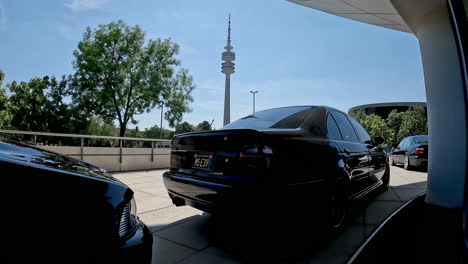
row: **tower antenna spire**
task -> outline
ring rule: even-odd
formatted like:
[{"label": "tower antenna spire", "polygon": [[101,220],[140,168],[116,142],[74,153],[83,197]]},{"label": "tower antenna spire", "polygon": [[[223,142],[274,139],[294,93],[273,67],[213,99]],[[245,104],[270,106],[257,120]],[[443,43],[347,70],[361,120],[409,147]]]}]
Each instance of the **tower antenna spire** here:
[{"label": "tower antenna spire", "polygon": [[227,46],[230,47],[231,47],[231,14],[229,13],[228,29],[228,33]]}]

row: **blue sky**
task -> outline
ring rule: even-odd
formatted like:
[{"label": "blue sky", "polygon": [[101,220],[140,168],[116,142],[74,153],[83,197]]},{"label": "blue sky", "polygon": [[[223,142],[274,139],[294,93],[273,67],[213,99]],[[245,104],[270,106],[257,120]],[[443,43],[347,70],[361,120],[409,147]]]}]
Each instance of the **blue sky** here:
[{"label": "blue sky", "polygon": [[[222,127],[224,91],[224,75],[220,72],[221,54],[226,43],[228,13],[232,14],[232,44],[236,53],[236,72],[231,79],[231,121],[249,114],[252,110],[252,98],[248,90],[258,90],[256,110],[292,105],[329,105],[345,111],[353,106],[362,104],[395,101],[425,101],[424,81],[418,43],[414,35],[356,22],[297,5],[284,0],[164,0],[50,0],[44,1],[0,0],[0,68],[6,72],[6,82],[28,80],[36,76],[72,74],[73,51],[87,26],[93,27],[121,19],[130,25],[140,25],[148,38],[170,38],[181,45],[180,57],[183,67],[189,68],[197,87],[193,94],[192,113],[184,115],[184,120],[193,123],[214,119],[214,127]],[[156,109],[151,112],[137,117],[139,129],[159,125],[160,111]]]}]

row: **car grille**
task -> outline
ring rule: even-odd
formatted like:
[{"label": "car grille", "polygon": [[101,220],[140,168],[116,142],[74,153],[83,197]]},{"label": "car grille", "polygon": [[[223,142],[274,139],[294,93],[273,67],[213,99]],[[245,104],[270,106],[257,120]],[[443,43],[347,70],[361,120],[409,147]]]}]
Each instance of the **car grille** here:
[{"label": "car grille", "polygon": [[130,213],[130,204],[127,204],[124,208],[122,212],[119,229],[119,236],[122,237],[123,237],[130,232],[133,227]]}]

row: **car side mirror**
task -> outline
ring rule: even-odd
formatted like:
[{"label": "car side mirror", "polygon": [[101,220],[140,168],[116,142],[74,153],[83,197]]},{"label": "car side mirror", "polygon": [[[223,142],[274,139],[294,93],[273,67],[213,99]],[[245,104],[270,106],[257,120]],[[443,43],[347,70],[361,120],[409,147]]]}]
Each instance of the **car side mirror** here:
[{"label": "car side mirror", "polygon": [[373,140],[375,145],[379,145],[385,142],[385,140],[381,137],[375,137]]}]

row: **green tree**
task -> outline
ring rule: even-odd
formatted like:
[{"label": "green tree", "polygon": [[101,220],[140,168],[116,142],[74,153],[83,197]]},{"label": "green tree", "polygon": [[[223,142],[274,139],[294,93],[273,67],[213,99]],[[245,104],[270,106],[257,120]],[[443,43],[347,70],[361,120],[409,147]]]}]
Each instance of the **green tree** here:
[{"label": "green tree", "polygon": [[13,118],[11,122],[12,127],[21,130],[46,132],[50,131],[48,124],[48,119],[53,117],[49,112],[51,105],[46,95],[46,91],[48,87],[48,78],[47,76],[43,78],[34,78],[27,82],[19,82],[14,81],[6,86],[11,93],[10,99],[11,111],[13,115]]},{"label": "green tree", "polygon": [[70,78],[71,82],[69,90],[75,104],[107,120],[117,120],[120,128],[119,136],[125,136],[126,129],[129,122],[136,123],[135,116],[151,110],[156,106],[163,104],[166,108],[165,117],[171,127],[182,120],[182,114],[190,111],[188,103],[193,101],[191,93],[195,86],[192,83],[192,78],[186,69],[176,69],[181,63],[176,57],[180,47],[169,39],[162,40],[158,38],[145,42],[145,35],[139,26],[130,27],[122,21],[99,26],[95,29],[88,28],[74,53],[75,59],[73,64],[75,72]]},{"label": "green tree", "polygon": [[5,129],[10,127],[10,123],[12,118],[12,115],[9,108],[9,102],[8,97],[6,93],[6,90],[2,88],[2,84],[5,76],[3,71],[1,69],[0,72],[0,129]]},{"label": "green tree", "polygon": [[402,138],[399,138],[399,133],[401,126],[404,114],[404,112],[399,112],[396,110],[392,110],[389,114],[387,118],[386,122],[392,134],[392,144],[396,144],[401,141]]},{"label": "green tree", "polygon": [[391,132],[386,123],[380,116],[373,114],[368,115],[361,111],[357,112],[354,116],[359,123],[367,130],[372,138],[378,137],[379,136],[383,138],[387,144],[391,144],[392,140],[392,136]]},{"label": "green tree", "polygon": [[195,131],[195,127],[189,123],[187,122],[183,122],[175,126],[176,131],[175,129],[175,134],[179,134],[184,133],[191,132]]},{"label": "green tree", "polygon": [[67,82],[63,77],[59,82],[55,77],[44,76],[43,78],[34,78],[27,82],[19,82],[14,81],[6,86],[11,93],[9,100],[10,110],[12,115],[11,126],[16,129],[23,130],[44,132],[67,133],[77,133],[85,128],[88,121],[88,115],[76,108],[73,108],[64,102],[64,93]]},{"label": "green tree", "polygon": [[425,108],[421,106],[411,106],[407,111],[403,113],[401,125],[398,135],[399,140],[400,140],[408,136],[419,135],[427,135],[428,133],[427,120]]},{"label": "green tree", "polygon": [[160,133],[161,133],[159,126],[155,125],[155,126],[149,128],[145,130],[143,134],[145,138],[162,139],[171,139],[174,135],[174,131],[166,129],[163,128],[162,133],[162,137],[160,137]]},{"label": "green tree", "polygon": [[3,70],[0,69],[0,89],[2,85],[5,77],[5,75],[3,71]]},{"label": "green tree", "polygon": [[195,129],[197,131],[204,131],[213,130],[213,129],[210,122],[206,121],[203,121],[197,125]]},{"label": "green tree", "polygon": [[[100,136],[118,136],[118,130],[112,121],[102,119],[101,117],[92,116],[89,121],[83,134],[93,135]],[[111,144],[117,145],[116,140],[102,139],[88,139],[88,145],[99,146],[108,146]]]}]

